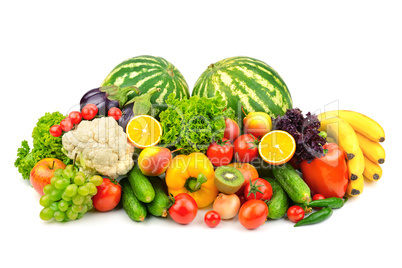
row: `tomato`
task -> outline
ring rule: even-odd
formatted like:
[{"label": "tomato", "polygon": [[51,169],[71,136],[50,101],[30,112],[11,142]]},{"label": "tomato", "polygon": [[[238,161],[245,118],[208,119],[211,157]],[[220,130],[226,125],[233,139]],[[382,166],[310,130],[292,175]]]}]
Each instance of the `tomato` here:
[{"label": "tomato", "polygon": [[116,121],[120,119],[122,115],[122,111],[120,109],[116,107],[113,107],[108,110],[108,115],[109,117],[113,117]]},{"label": "tomato", "polygon": [[237,161],[242,162],[250,162],[258,157],[258,139],[256,139],[253,135],[249,134],[245,134],[240,136],[235,140],[234,144],[234,153],[236,156]]},{"label": "tomato", "polygon": [[220,215],[216,211],[212,210],[206,213],[204,217],[204,221],[206,224],[208,226],[212,228],[216,227],[220,223],[221,219]]},{"label": "tomato", "polygon": [[115,180],[107,178],[103,178],[103,181],[101,185],[97,187],[97,193],[92,197],[93,205],[96,210],[104,212],[109,211],[115,208],[120,201],[121,197],[121,187],[119,183]]},{"label": "tomato", "polygon": [[62,135],[62,130],[60,125],[54,125],[50,127],[49,132],[52,136],[57,137],[58,137]]},{"label": "tomato", "polygon": [[218,143],[214,142],[210,144],[207,150],[206,154],[209,159],[213,165],[217,167],[219,166],[228,165],[231,161],[233,157],[233,147],[229,140],[223,137],[222,142]]},{"label": "tomato", "polygon": [[178,193],[174,198],[174,203],[169,209],[169,214],[174,221],[181,224],[188,224],[192,222],[195,218],[197,214],[198,210],[198,207],[196,202],[192,196],[186,193]]},{"label": "tomato", "polygon": [[[321,194],[315,194],[314,196],[313,194],[312,200],[315,201],[313,200],[325,199],[325,196]],[[312,207],[317,210],[323,209],[322,208],[322,207]]]},{"label": "tomato", "polygon": [[86,107],[93,110],[95,112],[95,116],[98,112],[98,108],[95,104],[91,103],[89,103],[84,106]]},{"label": "tomato", "polygon": [[244,196],[245,196],[247,200],[255,199],[262,200],[269,200],[272,198],[272,194],[273,194],[272,188],[269,182],[261,178],[255,178],[257,179],[250,180],[248,184],[245,186],[244,191]]},{"label": "tomato", "polygon": [[305,214],[304,209],[299,206],[295,205],[290,207],[289,207],[287,211],[287,216],[289,220],[295,223],[296,223],[304,218]]},{"label": "tomato", "polygon": [[261,200],[254,199],[250,200],[249,200],[241,206],[238,216],[240,222],[245,228],[249,229],[253,229],[257,228],[263,224],[266,220],[268,215],[268,207],[266,203]]},{"label": "tomato", "polygon": [[77,111],[74,111],[69,114],[69,118],[70,118],[72,123],[75,124],[79,124],[81,122],[82,118],[82,117],[81,113]]},{"label": "tomato", "polygon": [[90,108],[86,106],[81,110],[82,116],[85,120],[92,120],[96,115],[97,114],[94,109],[92,109]]},{"label": "tomato", "polygon": [[61,129],[66,132],[70,131],[73,127],[74,126],[70,118],[68,117],[67,117],[61,121],[60,124]]}]

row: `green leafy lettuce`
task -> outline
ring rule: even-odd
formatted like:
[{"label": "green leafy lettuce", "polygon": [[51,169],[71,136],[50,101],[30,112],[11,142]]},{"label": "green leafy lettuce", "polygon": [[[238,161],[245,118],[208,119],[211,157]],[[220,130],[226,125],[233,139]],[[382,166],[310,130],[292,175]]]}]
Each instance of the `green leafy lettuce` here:
[{"label": "green leafy lettuce", "polygon": [[33,143],[32,151],[26,140],[22,141],[21,146],[17,152],[17,158],[14,164],[18,169],[24,179],[29,179],[30,173],[35,164],[43,158],[56,158],[67,164],[71,161],[62,151],[62,137],[54,137],[50,135],[49,130],[52,125],[59,124],[61,120],[66,117],[59,112],[55,112],[51,113],[47,113],[39,119],[32,133]]},{"label": "green leafy lettuce", "polygon": [[166,101],[168,108],[160,113],[160,122],[162,126],[163,132],[161,143],[168,147],[175,147],[180,150],[180,154],[188,154],[192,152],[205,152],[212,141],[220,141],[223,138],[225,126],[225,117],[235,118],[233,109],[226,109],[226,103],[220,95],[210,98],[195,96],[188,99],[184,99],[180,100],[175,98],[175,94],[170,94]]}]

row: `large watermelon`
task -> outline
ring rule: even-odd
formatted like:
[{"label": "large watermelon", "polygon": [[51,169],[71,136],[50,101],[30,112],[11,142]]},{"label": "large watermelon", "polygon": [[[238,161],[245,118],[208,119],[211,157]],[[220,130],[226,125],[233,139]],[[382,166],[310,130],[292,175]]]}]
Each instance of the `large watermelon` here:
[{"label": "large watermelon", "polygon": [[[160,110],[164,110],[165,101],[170,93],[175,93],[178,99],[189,98],[190,94],[189,93],[188,85],[180,71],[172,64],[166,60],[160,57],[144,55],[131,58],[124,61],[117,65],[102,82],[101,86],[106,86],[115,85],[121,88],[130,86],[134,86],[138,88],[141,94],[143,94],[154,88],[160,88],[162,91],[154,93],[151,99],[151,103],[156,104]],[[129,96],[132,98],[138,95],[133,93]]]},{"label": "large watermelon", "polygon": [[285,114],[286,110],[292,108],[292,98],[286,85],[277,72],[267,64],[259,60],[248,57],[230,57],[222,60],[210,65],[201,75],[198,79],[191,94],[194,95],[211,97],[215,95],[222,95],[227,102],[228,106],[235,110],[236,114],[239,118],[243,118],[244,114],[242,111],[242,106],[245,113],[260,111],[268,113],[272,117]]}]

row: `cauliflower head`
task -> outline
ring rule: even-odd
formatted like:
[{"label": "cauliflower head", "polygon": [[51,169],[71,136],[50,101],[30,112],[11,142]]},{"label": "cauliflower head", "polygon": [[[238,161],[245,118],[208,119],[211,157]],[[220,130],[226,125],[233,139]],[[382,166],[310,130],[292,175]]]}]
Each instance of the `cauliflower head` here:
[{"label": "cauliflower head", "polygon": [[80,164],[83,172],[89,174],[99,173],[114,179],[121,175],[127,174],[134,166],[133,155],[135,148],[127,139],[126,135],[115,119],[111,117],[101,117],[90,121],[82,120],[75,129],[65,133],[62,137],[63,148],[67,156],[72,159],[76,158],[76,162]]}]

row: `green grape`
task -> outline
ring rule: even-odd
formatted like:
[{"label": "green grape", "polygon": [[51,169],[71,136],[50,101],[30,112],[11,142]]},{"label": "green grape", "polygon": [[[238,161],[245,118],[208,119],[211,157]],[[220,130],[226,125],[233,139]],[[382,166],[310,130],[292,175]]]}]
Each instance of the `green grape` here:
[{"label": "green grape", "polygon": [[84,197],[84,199],[83,204],[87,204],[91,202],[92,202],[92,196],[88,195]]},{"label": "green grape", "polygon": [[67,179],[59,179],[55,182],[54,186],[55,184],[55,188],[62,190],[66,188],[69,184],[70,186],[70,181]]},{"label": "green grape", "polygon": [[89,193],[89,188],[85,185],[83,185],[79,187],[78,190],[78,194],[82,195],[83,196],[87,196]]},{"label": "green grape", "polygon": [[58,202],[54,202],[48,207],[50,208],[54,211],[55,211],[59,210],[58,206]]},{"label": "green grape", "polygon": [[91,202],[90,202],[86,204],[87,206],[87,211],[91,210],[93,208],[93,204],[91,199]]},{"label": "green grape", "polygon": [[52,191],[56,189],[55,188],[53,185],[49,184],[48,184],[44,186],[43,190],[44,194],[51,194]]},{"label": "green grape", "polygon": [[71,201],[72,199],[72,197],[66,195],[66,194],[65,190],[62,195],[62,199],[66,201]]},{"label": "green grape", "polygon": [[52,185],[55,185],[55,182],[60,178],[56,176],[53,176],[50,181],[51,186]]},{"label": "green grape", "polygon": [[79,205],[83,204],[85,198],[83,198],[85,197],[79,194],[75,195],[72,199],[72,201],[75,205]]},{"label": "green grape", "polygon": [[63,174],[62,174],[64,178],[73,178],[74,176],[74,169],[73,165],[69,165],[63,170]]},{"label": "green grape", "polygon": [[80,174],[78,176],[77,174],[74,178],[74,183],[79,186],[84,184],[86,180],[85,176],[84,176]]},{"label": "green grape", "polygon": [[75,220],[78,216],[78,213],[76,213],[73,211],[71,207],[66,211],[66,213],[67,217],[71,220]]},{"label": "green grape", "polygon": [[73,212],[78,213],[82,211],[82,205],[75,205],[75,204],[71,206]]},{"label": "green grape", "polygon": [[78,214],[77,220],[78,219],[82,218],[82,217],[86,214],[81,212],[79,213]]},{"label": "green grape", "polygon": [[56,189],[52,191],[50,195],[52,200],[55,201],[57,201],[61,199],[62,197],[63,191],[61,190]]},{"label": "green grape", "polygon": [[45,207],[47,208],[43,208],[40,213],[40,218],[45,221],[48,221],[53,218],[54,212],[50,207]]},{"label": "green grape", "polygon": [[44,207],[49,207],[53,202],[53,201],[50,195],[48,194],[46,194],[42,196],[39,201],[40,205]]},{"label": "green grape", "polygon": [[82,208],[81,213],[86,213],[88,210],[88,206],[84,204],[83,206],[82,204]]},{"label": "green grape", "polygon": [[94,195],[97,193],[97,189],[95,185],[96,184],[91,183],[93,182],[89,182],[85,184],[88,188],[89,190],[89,194],[93,196]]},{"label": "green grape", "polygon": [[77,194],[78,186],[75,184],[71,184],[67,186],[65,190],[65,194],[70,197],[72,197],[76,195]]},{"label": "green grape", "polygon": [[53,216],[54,217],[56,221],[60,222],[64,220],[66,216],[66,214],[62,211],[56,211]]},{"label": "green grape", "polygon": [[89,181],[95,185],[96,186],[100,186],[102,184],[103,180],[103,178],[102,177],[98,175],[95,175],[91,177]]},{"label": "green grape", "polygon": [[54,173],[54,176],[61,177],[63,173],[63,169],[59,168],[60,169],[56,169]]},{"label": "green grape", "polygon": [[61,200],[58,204],[58,208],[59,210],[64,212],[65,211],[69,208],[69,203],[67,201],[63,200]]}]

